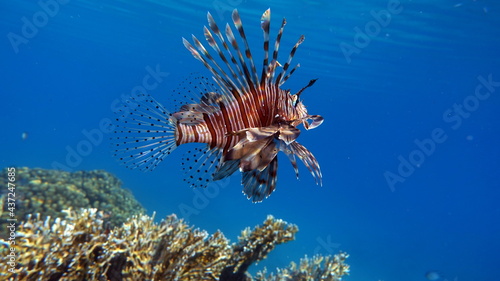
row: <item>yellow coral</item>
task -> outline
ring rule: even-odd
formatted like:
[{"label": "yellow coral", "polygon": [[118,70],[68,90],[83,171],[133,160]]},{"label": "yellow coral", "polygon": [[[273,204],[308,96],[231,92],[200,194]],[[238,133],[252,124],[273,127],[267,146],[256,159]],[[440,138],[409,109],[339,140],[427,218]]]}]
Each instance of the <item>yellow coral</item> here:
[{"label": "yellow coral", "polygon": [[[218,280],[222,281],[253,280],[246,270],[251,263],[263,259],[276,245],[293,240],[298,227],[268,216],[263,225],[256,226],[253,230],[247,229],[243,231],[237,243],[231,245],[220,231],[210,235],[205,231],[190,227],[174,215],[168,217],[160,223],[155,223],[153,217],[142,215],[132,217],[121,226],[111,229],[104,219],[104,213],[95,209],[83,209],[79,212],[64,210],[67,215],[65,219],[47,217],[43,220],[40,215],[32,216],[18,226],[16,244],[9,246],[6,240],[0,240],[0,248],[4,251],[12,251],[17,255],[13,268],[6,253],[0,257],[0,271],[7,280],[193,280]],[[339,277],[348,272],[348,268],[343,262],[347,255],[343,254],[324,258],[324,267],[319,266],[323,260],[301,261],[300,276]],[[259,273],[255,280],[288,280],[286,279],[264,279],[276,277]],[[296,267],[282,270],[282,274],[293,276]],[[314,280],[312,279],[293,279],[297,280]],[[320,279],[324,280],[341,280],[339,279]]]},{"label": "yellow coral", "polygon": [[349,266],[344,263],[346,258],[348,258],[348,254],[341,252],[334,256],[325,256],[317,255],[310,259],[307,256],[301,259],[299,267],[298,265],[292,261],[286,269],[278,269],[276,274],[273,273],[268,275],[266,269],[258,272],[255,278],[256,281],[286,281],[290,280],[299,281],[314,281],[318,280],[331,281],[341,281],[343,276],[349,273]]}]

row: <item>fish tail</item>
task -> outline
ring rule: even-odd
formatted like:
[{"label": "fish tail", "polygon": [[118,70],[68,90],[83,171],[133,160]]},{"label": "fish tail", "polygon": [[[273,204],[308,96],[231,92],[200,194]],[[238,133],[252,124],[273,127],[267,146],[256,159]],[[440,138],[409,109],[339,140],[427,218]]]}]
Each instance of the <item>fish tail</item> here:
[{"label": "fish tail", "polygon": [[117,116],[114,123],[114,135],[111,139],[112,145],[112,149],[114,156],[128,168],[149,171],[153,170],[159,163],[177,147],[176,140],[177,122],[165,108],[151,96],[147,94],[141,94],[129,98],[128,100],[124,101],[123,106],[115,112]]}]

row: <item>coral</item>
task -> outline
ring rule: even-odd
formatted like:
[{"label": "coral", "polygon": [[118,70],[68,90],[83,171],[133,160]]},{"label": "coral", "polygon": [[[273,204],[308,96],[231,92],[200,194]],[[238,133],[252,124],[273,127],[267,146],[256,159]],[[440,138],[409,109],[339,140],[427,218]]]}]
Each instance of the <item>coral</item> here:
[{"label": "coral", "polygon": [[262,226],[255,228],[252,232],[249,227],[243,230],[238,243],[233,245],[232,254],[229,262],[235,266],[226,268],[222,273],[221,280],[247,280],[245,273],[250,265],[265,258],[269,252],[273,250],[276,245],[294,240],[298,229],[297,225],[289,224],[281,220],[276,220],[273,216],[269,215]]},{"label": "coral", "polygon": [[[58,170],[32,169],[23,167],[16,169],[15,183],[16,187],[15,192],[16,197],[15,215],[18,220],[24,220],[28,214],[40,213],[41,217],[49,216],[53,218],[58,217],[64,218],[65,214],[60,211],[69,208],[96,208],[103,211],[108,218],[106,220],[113,226],[121,224],[133,215],[145,212],[144,208],[136,201],[131,192],[121,187],[121,181],[108,172],[100,170],[90,171],[78,171],[72,173]],[[3,169],[0,173],[0,186],[7,186],[7,169]],[[4,230],[5,220],[0,220],[0,228]],[[7,211],[7,205],[2,203],[3,211]],[[6,192],[7,188],[1,191]]]},{"label": "coral", "polygon": [[[66,219],[48,217],[43,220],[40,215],[28,216],[27,220],[18,225],[16,243],[10,245],[8,240],[0,240],[0,270],[8,280],[175,280],[219,280],[224,281],[253,280],[246,270],[251,263],[263,259],[276,245],[293,240],[298,227],[269,216],[262,225],[243,231],[237,243],[231,244],[220,231],[210,235],[205,231],[191,227],[173,215],[168,217],[160,223],[155,223],[153,217],[143,215],[131,217],[122,226],[111,228],[104,221],[104,213],[95,209],[83,209],[78,212],[66,209]],[[312,280],[317,277],[336,278],[323,280],[339,280],[342,275],[346,274],[348,267],[342,263],[348,255],[343,254],[325,258],[325,267],[321,267],[319,258],[302,260],[300,268],[294,265],[287,269],[278,270],[276,275],[272,274],[266,277],[265,273],[259,273],[255,280]],[[284,279],[278,276],[296,276],[300,279]],[[9,261],[11,255],[16,257]]]},{"label": "coral", "polygon": [[[320,255],[317,255],[310,259],[306,257],[302,259],[299,266],[292,261],[288,268],[282,269],[278,269],[276,274],[267,275],[267,270],[265,269],[257,273],[255,279],[257,281],[284,281],[288,280],[301,281],[313,281],[317,280],[332,281],[338,281],[342,280],[342,276],[349,273],[349,265],[344,263],[345,259],[348,258],[348,254],[342,252],[334,256],[328,256],[324,257]],[[324,260],[324,265],[321,264]]]}]

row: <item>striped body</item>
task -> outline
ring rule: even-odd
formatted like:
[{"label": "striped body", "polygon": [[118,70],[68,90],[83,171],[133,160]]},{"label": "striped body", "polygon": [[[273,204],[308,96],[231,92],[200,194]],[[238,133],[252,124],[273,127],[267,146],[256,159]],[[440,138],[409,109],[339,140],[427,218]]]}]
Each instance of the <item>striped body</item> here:
[{"label": "striped body", "polygon": [[178,146],[188,143],[205,143],[206,148],[189,151],[181,164],[186,172],[186,181],[193,186],[205,186],[209,183],[229,176],[239,169],[242,173],[243,192],[255,202],[261,201],[272,193],[276,186],[278,162],[277,152],[284,152],[291,162],[298,178],[297,157],[302,161],[315,178],[317,183],[321,183],[321,172],[315,157],[303,146],[296,141],[301,131],[297,128],[301,124],[308,130],[320,125],[324,119],[318,115],[309,115],[300,98],[302,92],[316,82],[312,79],[309,84],[294,94],[280,88],[297,68],[288,69],[297,48],[304,40],[303,35],[292,49],[288,59],[283,66],[278,61],[278,52],[281,37],[286,21],[283,21],[275,42],[271,60],[269,56],[270,9],[266,11],[261,18],[261,26],[264,32],[264,56],[261,76],[258,75],[238,12],[235,10],[232,15],[234,24],[243,43],[243,51],[230,26],[226,25],[224,36],[210,14],[208,14],[209,29],[205,26],[204,33],[205,39],[213,51],[213,56],[194,35],[192,44],[183,38],[183,43],[195,58],[202,62],[214,77],[215,85],[204,82],[194,87],[196,97],[192,98],[173,113],[169,112],[149,95],[140,95],[127,100],[124,108],[119,109],[114,140],[115,146],[115,155],[129,167],[152,170],[172,151]]},{"label": "striped body", "polygon": [[244,95],[238,101],[234,101],[228,104],[221,104],[220,109],[210,114],[205,113],[203,116],[203,121],[196,125],[188,124],[178,124],[176,134],[176,144],[179,145],[192,142],[209,144],[210,148],[216,147],[225,151],[234,146],[240,139],[240,137],[226,133],[230,132],[239,131],[248,128],[263,127],[267,127],[284,121],[281,116],[293,117],[291,119],[299,119],[299,114],[292,105],[292,101],[288,93],[276,87],[273,89],[260,89],[251,94]]}]

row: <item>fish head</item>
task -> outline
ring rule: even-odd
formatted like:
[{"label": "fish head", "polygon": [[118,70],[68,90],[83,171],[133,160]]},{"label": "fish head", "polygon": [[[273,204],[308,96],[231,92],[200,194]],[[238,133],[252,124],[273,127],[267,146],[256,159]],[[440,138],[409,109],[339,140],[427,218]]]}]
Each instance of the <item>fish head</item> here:
[{"label": "fish head", "polygon": [[[293,120],[290,120],[290,125],[296,127],[302,124],[306,130],[313,129],[321,125],[324,120],[323,116],[317,115],[310,115],[307,110],[306,106],[304,105],[302,101],[298,100],[294,102],[295,114]],[[292,98],[294,97],[299,98],[296,96],[292,96]]]}]

